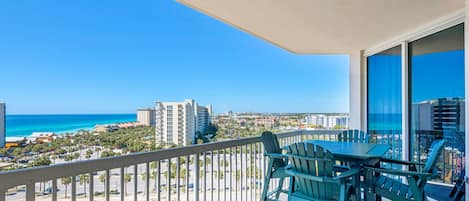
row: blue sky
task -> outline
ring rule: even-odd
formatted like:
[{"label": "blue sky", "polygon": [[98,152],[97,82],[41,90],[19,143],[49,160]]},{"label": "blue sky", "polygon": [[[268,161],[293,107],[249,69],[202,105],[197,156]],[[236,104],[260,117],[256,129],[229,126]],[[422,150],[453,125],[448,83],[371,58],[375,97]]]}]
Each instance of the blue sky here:
[{"label": "blue sky", "polygon": [[6,102],[8,114],[96,113],[133,113],[136,108],[152,106],[155,100],[172,101],[193,98],[201,104],[213,104],[215,112],[235,111],[240,112],[348,112],[349,83],[348,56],[295,55],[177,3],[169,0],[145,1],[54,1],[45,0],[41,1],[0,1],[0,8],[0,70],[0,100]]}]

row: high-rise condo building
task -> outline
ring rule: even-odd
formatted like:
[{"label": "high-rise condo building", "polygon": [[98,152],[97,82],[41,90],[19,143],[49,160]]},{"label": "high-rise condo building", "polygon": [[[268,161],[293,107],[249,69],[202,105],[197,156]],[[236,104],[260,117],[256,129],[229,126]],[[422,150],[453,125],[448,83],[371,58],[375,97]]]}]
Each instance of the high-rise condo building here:
[{"label": "high-rise condo building", "polygon": [[210,105],[206,107],[200,106],[192,99],[188,99],[181,102],[156,102],[155,112],[156,132],[155,136],[157,144],[168,145],[168,144],[183,145],[189,145],[195,142],[196,132],[198,131],[202,133],[206,130],[210,123],[211,119],[212,110]]},{"label": "high-rise condo building", "polygon": [[5,147],[6,131],[6,107],[5,103],[0,103],[0,146],[1,148]]},{"label": "high-rise condo building", "polygon": [[428,100],[413,104],[412,111],[412,115],[415,120],[414,129],[416,132],[433,131],[447,131],[464,132],[465,128],[465,118],[464,114],[465,108],[465,102],[463,98],[440,98],[438,99]]},{"label": "high-rise condo building", "polygon": [[153,108],[147,108],[145,109],[138,109],[137,112],[137,122],[145,126],[155,126],[156,124],[155,117],[156,119],[155,109]]}]

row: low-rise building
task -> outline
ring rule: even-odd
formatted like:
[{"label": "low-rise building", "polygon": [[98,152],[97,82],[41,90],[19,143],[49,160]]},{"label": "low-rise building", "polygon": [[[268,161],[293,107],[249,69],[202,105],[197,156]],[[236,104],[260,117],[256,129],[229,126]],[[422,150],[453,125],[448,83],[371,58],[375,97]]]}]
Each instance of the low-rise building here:
[{"label": "low-rise building", "polygon": [[153,108],[147,108],[145,109],[138,109],[137,112],[137,122],[145,126],[154,126],[156,125],[155,116],[156,118],[155,109]]},{"label": "low-rise building", "polygon": [[103,125],[96,125],[94,129],[95,132],[110,132],[115,131],[119,129],[118,125],[114,124],[105,124]]},{"label": "low-rise building", "polygon": [[37,143],[49,143],[53,141],[56,137],[57,135],[55,133],[51,132],[33,132],[31,136],[32,140],[33,141]]}]

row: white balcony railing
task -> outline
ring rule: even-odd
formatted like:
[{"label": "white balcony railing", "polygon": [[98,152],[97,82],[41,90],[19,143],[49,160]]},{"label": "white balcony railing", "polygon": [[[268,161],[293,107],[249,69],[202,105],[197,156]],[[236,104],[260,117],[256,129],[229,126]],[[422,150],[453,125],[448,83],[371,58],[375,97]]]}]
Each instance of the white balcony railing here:
[{"label": "white balcony railing", "polygon": [[[261,192],[266,160],[262,144],[258,136],[246,138],[149,152],[106,158],[18,170],[0,173],[0,191],[4,196],[0,196],[0,201],[11,200],[63,200],[66,196],[68,200],[135,200],[226,200],[258,200]],[[308,139],[335,140],[340,130],[317,130],[313,131],[295,131],[278,134],[281,144],[284,145]],[[63,178],[71,178],[71,183],[63,182]],[[41,191],[45,186],[49,186],[50,191]],[[89,178],[81,181],[80,176]],[[69,191],[65,194],[65,188]]]}]

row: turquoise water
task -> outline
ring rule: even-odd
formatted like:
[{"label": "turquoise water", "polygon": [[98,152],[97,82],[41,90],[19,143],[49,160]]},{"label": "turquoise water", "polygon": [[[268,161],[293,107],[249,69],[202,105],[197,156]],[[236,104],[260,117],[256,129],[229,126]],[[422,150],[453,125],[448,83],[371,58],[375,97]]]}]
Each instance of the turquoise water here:
[{"label": "turquoise water", "polygon": [[82,129],[92,129],[97,124],[103,124],[127,122],[132,122],[136,121],[136,114],[93,114],[89,115],[6,115],[6,137],[23,137],[30,136],[34,132],[53,132],[58,133],[73,132]]}]

